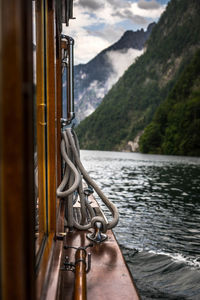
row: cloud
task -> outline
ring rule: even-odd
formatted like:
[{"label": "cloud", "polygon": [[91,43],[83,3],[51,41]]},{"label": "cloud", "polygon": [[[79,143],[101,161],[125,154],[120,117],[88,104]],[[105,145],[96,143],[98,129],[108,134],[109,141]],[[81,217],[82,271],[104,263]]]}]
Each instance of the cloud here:
[{"label": "cloud", "polygon": [[91,104],[88,104],[86,110],[84,112],[84,117],[86,117],[93,113],[95,109]]},{"label": "cloud", "polygon": [[76,0],[74,8],[74,12],[75,20],[70,20],[70,27],[63,27],[63,33],[72,36],[75,41],[75,64],[87,62],[104,49],[108,47],[119,39],[126,30],[137,30],[142,28],[145,29],[150,22],[157,21],[167,5],[161,5],[155,0],[146,1],[144,0],[109,0],[105,1],[93,0]]},{"label": "cloud", "polygon": [[134,23],[144,25],[148,23],[148,21],[143,17],[139,15],[135,15],[131,10],[126,9],[124,10],[115,12],[114,14],[113,12],[113,16],[118,16],[122,18],[123,19],[128,19],[132,21]]},{"label": "cloud", "polygon": [[88,11],[80,7],[76,7],[75,5],[74,10],[74,15],[76,18],[76,20],[71,20],[69,28],[63,25],[63,33],[69,35],[73,37],[75,41],[75,64],[85,63],[95,56],[99,52],[103,49],[109,46],[110,44],[105,38],[100,36],[97,34],[92,35],[90,31],[94,31],[91,29],[100,24],[99,18],[98,20],[95,15],[92,16],[86,12]]},{"label": "cloud", "polygon": [[130,48],[131,49],[126,50],[114,51],[110,51],[106,53],[107,58],[108,62],[112,67],[112,72],[107,81],[105,85],[107,91],[113,86],[124,73],[128,68],[129,66],[135,62],[136,58],[143,54],[143,50],[138,50]]},{"label": "cloud", "polygon": [[166,5],[161,5],[157,2],[154,0],[149,1],[141,0],[139,2],[131,4],[131,8],[135,15],[138,15],[144,18],[146,18],[154,20],[158,19],[160,16],[164,11],[166,7]]},{"label": "cloud", "polygon": [[85,35],[85,31],[83,35],[78,35],[76,39],[75,57],[77,57],[76,63],[85,63],[89,61],[91,59],[98,53],[103,49],[109,47],[110,43],[105,39],[100,36],[90,36],[86,34]]},{"label": "cloud", "polygon": [[162,6],[155,0],[147,1],[143,0],[139,0],[138,2],[138,6],[139,8],[148,10],[148,9],[152,10],[153,9],[158,9]]},{"label": "cloud", "polygon": [[84,8],[87,8],[91,10],[96,10],[101,8],[104,7],[104,3],[101,3],[97,0],[78,0],[80,1],[76,2],[75,3],[76,6],[80,6]]},{"label": "cloud", "polygon": [[[82,110],[81,105],[77,108],[80,120],[91,114],[95,110],[96,106],[91,104],[88,100],[88,95],[92,92],[93,101],[94,99],[98,100],[97,103],[99,103],[107,93],[123,74],[128,68],[134,62],[137,57],[143,54],[143,50],[138,50],[129,48],[131,49],[125,49],[118,51],[110,51],[106,53],[107,62],[110,66],[111,72],[106,82],[102,83],[101,81],[93,80],[88,87],[78,98],[78,102],[81,103],[87,99],[86,104],[86,108],[84,105],[84,110]],[[79,107],[81,109],[81,113],[80,111]]]},{"label": "cloud", "polygon": [[91,31],[93,30],[87,32],[91,35],[102,37],[101,38],[108,41],[109,45],[116,41],[122,36],[124,32],[124,28],[120,27],[121,26],[109,25],[109,24],[104,26],[103,30],[99,29],[101,30]]},{"label": "cloud", "polygon": [[110,5],[114,7],[114,9],[119,8],[123,8],[130,7],[130,3],[125,1],[117,0],[107,0],[107,1]]}]

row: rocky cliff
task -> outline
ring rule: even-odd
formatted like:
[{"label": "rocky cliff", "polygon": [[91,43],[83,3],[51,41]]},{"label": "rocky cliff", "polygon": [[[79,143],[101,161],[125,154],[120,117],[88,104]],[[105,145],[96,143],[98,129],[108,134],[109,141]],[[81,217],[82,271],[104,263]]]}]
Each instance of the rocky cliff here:
[{"label": "rocky cliff", "polygon": [[136,58],[143,53],[143,49],[148,38],[155,24],[156,23],[151,23],[148,27],[146,31],[142,29],[135,32],[130,30],[124,33],[120,40],[101,52],[94,58],[86,64],[80,64],[74,67],[75,79],[75,97],[76,117],[78,122],[80,121],[93,112],[101,102],[104,96],[123,74],[126,69],[134,62]]}]

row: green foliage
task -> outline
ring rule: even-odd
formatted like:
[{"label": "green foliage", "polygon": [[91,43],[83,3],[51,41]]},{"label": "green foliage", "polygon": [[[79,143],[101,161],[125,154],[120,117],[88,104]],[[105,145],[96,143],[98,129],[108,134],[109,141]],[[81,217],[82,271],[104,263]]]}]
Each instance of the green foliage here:
[{"label": "green foliage", "polygon": [[[173,0],[169,2],[167,9],[163,15],[162,15],[158,25],[154,27],[151,37],[148,42],[148,50],[151,54],[152,58],[156,56],[156,57],[162,64],[164,59],[167,61],[172,54],[176,57],[180,56],[181,54],[185,52],[187,48],[197,43],[199,38],[200,18],[199,19],[200,11],[200,5],[199,0],[194,0],[190,1],[186,0]],[[167,66],[167,63],[163,66]]]},{"label": "green foliage", "polygon": [[160,148],[159,148],[161,140],[162,139],[161,132],[159,124],[155,123],[151,123],[146,129],[145,132],[146,133],[142,135],[141,140],[141,151],[145,153],[158,153],[160,152]]},{"label": "green foliage", "polygon": [[[141,138],[140,147],[141,151],[155,153],[184,154],[186,150],[192,152],[192,147],[197,141],[188,137],[189,143],[182,143],[181,137],[176,132],[176,125],[174,120],[178,117],[172,113],[170,117],[168,113],[182,95],[179,94],[184,94],[184,98],[190,95],[188,88],[193,81],[191,72],[187,75],[181,85],[176,84],[176,89],[173,89],[183,70],[190,60],[193,55],[195,50],[199,47],[200,33],[200,0],[171,0],[166,10],[158,23],[154,28],[148,42],[146,52],[136,60],[109,92],[94,113],[80,123],[76,130],[80,140],[81,149],[116,150],[121,150],[126,144],[128,140],[133,140],[136,135],[147,126],[144,134]],[[185,108],[177,106],[176,108],[180,115],[177,123],[180,127],[181,121],[181,116],[186,116]],[[179,147],[174,148],[174,142],[179,143]],[[168,126],[172,119],[173,126]],[[192,117],[192,108],[187,107],[191,112]],[[169,94],[168,101],[164,101]],[[164,140],[167,133],[168,139]],[[186,148],[190,145],[190,150]]]},{"label": "green foliage", "polygon": [[147,127],[140,141],[140,148],[142,152],[149,153],[153,152],[174,155],[200,155],[200,76],[200,49],[196,54],[191,63],[184,70],[172,91],[164,102],[158,109],[151,123]]}]

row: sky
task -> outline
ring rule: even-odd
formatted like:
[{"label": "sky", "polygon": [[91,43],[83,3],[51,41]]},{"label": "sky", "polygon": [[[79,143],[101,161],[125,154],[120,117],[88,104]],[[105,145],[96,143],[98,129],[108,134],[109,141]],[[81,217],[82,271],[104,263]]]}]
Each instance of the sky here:
[{"label": "sky", "polygon": [[70,27],[63,26],[63,33],[64,33],[73,37],[75,41],[75,65],[81,63],[86,63],[97,55],[99,52],[108,47],[120,39],[120,38],[126,30],[133,30],[135,31],[142,28],[145,30],[150,23],[157,22],[160,16],[164,11],[169,0],[74,0],[74,17],[77,19],[70,20]]}]

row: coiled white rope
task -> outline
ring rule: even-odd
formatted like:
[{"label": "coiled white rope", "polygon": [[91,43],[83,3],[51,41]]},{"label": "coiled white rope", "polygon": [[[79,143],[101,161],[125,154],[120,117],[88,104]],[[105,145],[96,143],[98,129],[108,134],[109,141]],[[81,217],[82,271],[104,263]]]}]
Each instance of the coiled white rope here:
[{"label": "coiled white rope", "polygon": [[[108,199],[89,175],[82,164],[80,158],[80,154],[77,136],[71,128],[67,128],[62,134],[61,151],[62,156],[65,162],[65,171],[63,179],[57,190],[57,197],[63,198],[67,200],[67,223],[70,228],[74,227],[80,230],[86,230],[90,228],[94,228],[96,222],[100,222],[102,225],[102,232],[106,232],[107,230],[112,228],[116,226],[118,222],[119,218],[119,214],[117,209],[115,205]],[[111,212],[113,217],[111,221],[107,222],[103,216],[96,216],[84,193],[82,182],[82,176],[88,185],[92,186],[101,199]],[[81,220],[80,225],[73,217],[73,193],[77,190],[80,198],[81,210]],[[89,223],[85,224],[88,218],[88,214],[90,217]]]}]

